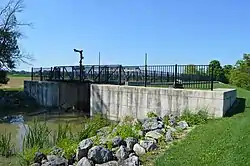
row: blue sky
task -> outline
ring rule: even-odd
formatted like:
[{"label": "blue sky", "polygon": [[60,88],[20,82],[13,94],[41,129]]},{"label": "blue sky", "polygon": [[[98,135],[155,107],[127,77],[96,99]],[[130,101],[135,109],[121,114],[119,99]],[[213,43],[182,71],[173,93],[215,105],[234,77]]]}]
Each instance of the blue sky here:
[{"label": "blue sky", "polygon": [[[73,52],[74,48],[84,49],[84,64],[98,64],[98,52],[101,52],[101,64],[108,64],[141,65],[144,63],[144,54],[148,52],[148,64],[208,64],[210,60],[215,59],[220,60],[222,64],[234,64],[235,61],[242,58],[242,54],[250,52],[250,16],[249,12],[250,0],[244,0],[148,0],[76,0],[72,1],[68,0],[25,0],[26,10],[18,17],[23,21],[33,22],[34,28],[21,28],[26,36],[20,41],[22,49],[33,55],[36,60],[32,62],[34,67],[49,67],[57,65],[77,65],[79,61],[79,56]],[[29,70],[31,66],[22,64],[17,68]]]}]

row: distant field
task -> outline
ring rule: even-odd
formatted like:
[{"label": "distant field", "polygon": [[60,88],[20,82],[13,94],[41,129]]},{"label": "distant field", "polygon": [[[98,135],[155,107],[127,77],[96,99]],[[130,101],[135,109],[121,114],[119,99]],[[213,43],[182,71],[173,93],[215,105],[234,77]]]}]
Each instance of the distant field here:
[{"label": "distant field", "polygon": [[0,89],[18,89],[23,88],[24,84],[24,80],[30,80],[31,78],[27,76],[23,77],[19,76],[9,76],[10,80],[8,83],[9,84],[3,85],[5,84],[0,84]]}]

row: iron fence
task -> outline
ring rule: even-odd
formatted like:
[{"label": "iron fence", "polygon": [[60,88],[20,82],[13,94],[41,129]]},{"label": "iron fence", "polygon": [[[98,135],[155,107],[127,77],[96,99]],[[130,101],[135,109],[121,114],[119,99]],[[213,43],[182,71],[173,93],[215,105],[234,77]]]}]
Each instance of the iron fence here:
[{"label": "iron fence", "polygon": [[180,83],[186,88],[194,88],[209,89],[213,90],[213,72],[214,68],[210,65],[153,65],[133,66],[111,65],[83,65],[82,67],[78,66],[57,66],[49,68],[32,68],[31,74],[32,80],[36,80],[61,81],[89,81],[94,83],[111,84],[115,84],[122,85],[126,83],[129,85],[146,86],[171,86]]}]

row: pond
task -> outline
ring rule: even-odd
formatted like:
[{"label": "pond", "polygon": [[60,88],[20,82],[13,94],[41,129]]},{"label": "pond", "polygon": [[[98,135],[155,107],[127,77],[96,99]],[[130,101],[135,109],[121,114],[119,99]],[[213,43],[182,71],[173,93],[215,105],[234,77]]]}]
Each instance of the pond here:
[{"label": "pond", "polygon": [[[28,130],[28,125],[32,123],[34,118],[41,122],[42,122],[46,121],[47,125],[51,131],[56,130],[58,126],[58,124],[64,124],[68,121],[71,125],[75,125],[73,129],[77,130],[80,125],[83,121],[86,114],[82,113],[73,112],[69,113],[65,113],[61,111],[55,110],[50,111],[45,113],[44,109],[36,110],[36,112],[38,112],[38,114],[27,114],[20,112],[12,115],[8,115],[1,118],[0,119],[1,123],[0,124],[0,133],[9,132],[12,134],[12,141],[15,146],[17,151],[19,150],[22,151],[23,139]],[[43,112],[41,113],[39,115],[39,112]]]}]

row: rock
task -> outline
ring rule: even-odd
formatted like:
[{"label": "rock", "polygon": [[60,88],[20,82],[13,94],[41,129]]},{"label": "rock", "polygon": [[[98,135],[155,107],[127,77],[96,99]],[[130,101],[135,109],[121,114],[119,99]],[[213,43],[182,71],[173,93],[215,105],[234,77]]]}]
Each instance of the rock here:
[{"label": "rock", "polygon": [[106,126],[102,128],[97,131],[97,135],[100,136],[107,136],[110,132],[110,127],[108,126]]},{"label": "rock", "polygon": [[121,137],[119,136],[117,136],[112,139],[112,143],[113,147],[117,147],[123,144],[123,141]]},{"label": "rock", "polygon": [[88,151],[93,145],[93,141],[90,139],[86,139],[84,140],[83,140],[79,143],[77,153],[76,155],[78,162],[81,158],[86,157],[87,157]]},{"label": "rock", "polygon": [[62,148],[54,147],[53,147],[52,151],[49,153],[52,155],[63,156],[64,154],[64,150]]},{"label": "rock", "polygon": [[47,160],[47,159],[46,155],[40,152],[36,152],[35,155],[34,159],[34,163],[38,163],[41,164],[42,162],[42,160]]},{"label": "rock", "polygon": [[140,144],[136,143],[133,148],[133,152],[134,151],[136,155],[140,156],[146,153],[145,147],[144,149]]},{"label": "rock", "polygon": [[162,122],[157,120],[159,119],[157,118],[149,118],[145,119],[142,125],[144,131],[150,131],[158,129],[162,129],[164,127]]},{"label": "rock", "polygon": [[117,159],[121,161],[122,160],[124,160],[128,158],[129,156],[129,152],[127,148],[125,146],[121,145],[119,149],[117,150],[116,155]]},{"label": "rock", "polygon": [[172,130],[170,129],[168,129],[166,133],[166,141],[168,142],[172,142],[173,140],[172,134]]},{"label": "rock", "polygon": [[157,140],[162,137],[162,134],[161,134],[154,130],[155,131],[150,131],[146,133],[145,137],[149,137]]},{"label": "rock", "polygon": [[64,158],[59,156],[53,155],[48,155],[47,158],[48,160],[49,161],[42,165],[46,165],[59,166],[68,166],[68,161]]},{"label": "rock", "polygon": [[90,159],[96,164],[100,164],[105,163],[109,161],[113,160],[113,156],[112,152],[107,149],[104,148],[99,146],[95,146],[91,148],[88,152],[88,159]]},{"label": "rock", "polygon": [[47,160],[43,159],[45,160],[42,160],[41,164],[43,164],[47,162]]},{"label": "rock", "polygon": [[119,166],[118,162],[116,161],[109,161],[109,162],[101,164],[95,164],[95,166]]},{"label": "rock", "polygon": [[177,123],[178,126],[177,127],[183,130],[187,129],[189,126],[187,122],[185,121],[181,121]]},{"label": "rock", "polygon": [[140,165],[139,158],[138,156],[133,156],[135,155],[132,156],[125,160],[121,162],[120,166],[139,166]]},{"label": "rock", "polygon": [[168,122],[169,120],[169,125],[172,126],[174,126],[176,123],[176,117],[173,115],[171,114],[168,116],[169,118]]},{"label": "rock", "polygon": [[38,163],[34,163],[30,166],[40,166],[40,164]]},{"label": "rock", "polygon": [[157,149],[157,146],[155,142],[151,140],[141,140],[140,143],[141,146],[147,150],[145,151],[151,151]]},{"label": "rock", "polygon": [[94,166],[94,163],[92,161],[85,157],[84,157],[80,159],[80,162],[79,160],[76,166]]},{"label": "rock", "polygon": [[71,156],[68,160],[68,165],[73,165],[76,161],[76,155],[75,154]]},{"label": "rock", "polygon": [[153,130],[151,131],[159,132],[157,133],[164,134],[165,133],[165,129],[163,128],[164,129],[159,129]]},{"label": "rock", "polygon": [[132,137],[129,137],[125,139],[126,144],[129,151],[132,151],[133,150],[133,146],[139,141],[137,139]]}]

